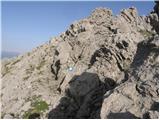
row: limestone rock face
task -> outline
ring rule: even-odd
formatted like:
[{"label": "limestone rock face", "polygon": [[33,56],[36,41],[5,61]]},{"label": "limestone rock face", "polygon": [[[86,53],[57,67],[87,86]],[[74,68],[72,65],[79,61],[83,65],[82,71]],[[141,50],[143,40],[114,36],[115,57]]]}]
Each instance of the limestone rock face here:
[{"label": "limestone rock face", "polygon": [[159,60],[158,62],[159,50],[158,37],[159,31],[158,27],[159,17],[156,10],[157,6],[154,9],[148,16],[139,16],[136,8],[132,7],[127,9],[123,9],[120,14],[116,16],[112,15],[112,10],[105,8],[98,8],[93,11],[89,17],[75,22],[63,33],[59,36],[52,39],[47,43],[35,49],[30,52],[12,59],[2,61],[2,91],[1,95],[2,101],[2,118],[50,118],[54,119],[59,118],[158,118],[159,110],[159,77]]},{"label": "limestone rock face", "polygon": [[[159,73],[158,68],[158,36],[154,36],[156,37],[151,38],[148,40],[143,41],[138,44],[137,54],[136,52],[135,58],[131,66],[130,70],[128,74],[130,74],[127,81],[117,87],[112,91],[108,91],[104,97],[107,96],[104,100],[102,105],[101,114],[101,118],[149,118],[153,119],[157,118],[159,106],[158,107],[159,102],[158,98],[159,94],[158,91],[159,87],[158,85],[159,81],[158,77]],[[155,115],[151,116],[153,112]],[[146,51],[145,53],[143,52]]]}]

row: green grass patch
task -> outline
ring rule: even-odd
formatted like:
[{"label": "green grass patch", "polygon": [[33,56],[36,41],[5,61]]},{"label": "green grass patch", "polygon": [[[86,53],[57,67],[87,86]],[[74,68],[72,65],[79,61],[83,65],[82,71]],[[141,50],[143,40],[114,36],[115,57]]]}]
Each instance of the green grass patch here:
[{"label": "green grass patch", "polygon": [[33,106],[37,112],[43,112],[48,109],[48,104],[44,101],[35,101],[33,104]]},{"label": "green grass patch", "polygon": [[31,114],[33,114],[34,111],[31,109],[30,109],[24,113],[23,117],[24,119],[28,119]]},{"label": "green grass patch", "polygon": [[40,115],[47,110],[49,109],[47,108],[49,108],[47,103],[39,98],[39,96],[33,96],[31,104],[31,108],[27,111],[24,113],[23,118],[26,119],[33,117],[37,115]]}]

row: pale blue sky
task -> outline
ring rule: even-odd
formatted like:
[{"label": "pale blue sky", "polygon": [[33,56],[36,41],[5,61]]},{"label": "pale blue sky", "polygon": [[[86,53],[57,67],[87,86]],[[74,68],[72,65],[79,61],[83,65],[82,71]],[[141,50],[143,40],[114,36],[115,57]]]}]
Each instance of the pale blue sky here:
[{"label": "pale blue sky", "polygon": [[70,24],[77,20],[84,18],[90,15],[91,11],[95,9],[97,7],[106,7],[112,9],[112,10],[115,15],[119,13],[121,9],[126,8],[133,6],[135,6],[138,10],[140,15],[145,15],[149,13],[152,9],[154,5],[154,1],[139,2],[141,1],[133,2],[135,1],[130,2],[122,1],[116,2],[118,1],[110,2],[112,1],[90,2],[83,1],[75,2],[55,2],[51,1],[45,2],[32,2],[34,1],[26,2],[10,2],[5,1],[7,2],[2,2],[2,50],[4,51],[8,51],[25,52],[30,50],[37,46],[46,42],[50,39],[50,37],[56,36],[63,32],[68,28]]}]

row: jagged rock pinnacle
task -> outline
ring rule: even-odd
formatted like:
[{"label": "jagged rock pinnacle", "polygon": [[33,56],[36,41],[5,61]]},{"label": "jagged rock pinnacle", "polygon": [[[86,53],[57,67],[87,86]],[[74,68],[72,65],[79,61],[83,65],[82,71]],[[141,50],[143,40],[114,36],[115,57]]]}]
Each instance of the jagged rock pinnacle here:
[{"label": "jagged rock pinnacle", "polygon": [[158,89],[159,74],[158,67],[159,63],[158,58],[159,54],[158,37],[159,29],[158,29],[159,18],[157,13],[158,3],[154,8],[155,12],[151,13],[147,16],[142,17],[138,15],[137,9],[133,7],[122,10],[120,14],[116,16],[113,15],[111,10],[107,8],[98,8],[93,11],[89,17],[75,22],[63,33],[59,36],[53,38],[47,43],[34,49],[30,52],[12,59],[2,61],[2,92],[1,96],[2,100],[2,118],[50,118],[54,119],[61,118],[101,118],[105,119],[112,118],[117,118],[121,119],[128,118],[150,118],[157,119],[158,117],[159,96]]}]

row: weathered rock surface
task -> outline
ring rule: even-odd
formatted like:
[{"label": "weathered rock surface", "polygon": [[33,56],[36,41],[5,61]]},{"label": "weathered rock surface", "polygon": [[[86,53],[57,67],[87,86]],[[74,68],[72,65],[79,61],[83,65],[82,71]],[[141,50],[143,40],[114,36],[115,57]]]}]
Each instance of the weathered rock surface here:
[{"label": "weathered rock surface", "polygon": [[[158,117],[159,104],[158,95],[159,97],[158,88],[159,82],[158,75],[159,77],[158,64],[158,36],[149,39],[141,42],[138,45],[137,54],[136,52],[135,58],[128,72],[129,76],[126,82],[118,86],[112,91],[108,91],[104,96],[104,100],[102,105],[101,114],[101,118],[150,118],[154,119]],[[151,116],[153,112],[155,115]]]},{"label": "weathered rock surface", "polygon": [[[2,101],[2,118],[10,117],[17,118],[100,118],[158,118],[159,110],[159,63],[158,59],[159,55],[159,46],[158,42],[159,26],[159,16],[157,12],[157,4],[149,15],[143,17],[139,16],[136,8],[132,7],[121,11],[120,15],[114,16],[110,9],[102,8],[98,8],[92,12],[90,16],[82,20],[74,22],[68,29],[68,30],[59,36],[54,38],[47,43],[37,48],[30,52],[12,59],[2,61],[2,91],[1,95]],[[39,103],[37,108],[37,103]]]}]

